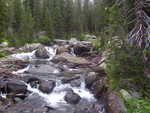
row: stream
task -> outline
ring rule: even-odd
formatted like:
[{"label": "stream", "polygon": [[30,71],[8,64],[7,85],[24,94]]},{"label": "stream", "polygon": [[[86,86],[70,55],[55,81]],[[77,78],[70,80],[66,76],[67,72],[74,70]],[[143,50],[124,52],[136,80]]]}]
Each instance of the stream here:
[{"label": "stream", "polygon": [[[15,98],[17,102],[16,103],[15,105],[10,106],[6,108],[2,108],[5,110],[1,113],[106,113],[105,105],[101,101],[101,100],[96,98],[93,93],[86,85],[86,77],[89,72],[89,69],[85,68],[80,68],[72,66],[70,66],[70,63],[62,63],[61,60],[56,62],[53,61],[57,55],[57,49],[54,46],[50,47],[44,47],[47,52],[48,58],[41,58],[37,57],[36,53],[37,49],[31,52],[14,54],[10,57],[20,60],[28,60],[29,62],[28,66],[22,69],[17,70],[12,72],[13,74],[21,76],[20,84],[25,84],[27,91],[25,99]],[[76,55],[73,48],[71,48],[69,54],[74,57],[76,57]],[[6,99],[7,97],[7,92],[5,93],[1,91],[0,96],[1,97]]]}]

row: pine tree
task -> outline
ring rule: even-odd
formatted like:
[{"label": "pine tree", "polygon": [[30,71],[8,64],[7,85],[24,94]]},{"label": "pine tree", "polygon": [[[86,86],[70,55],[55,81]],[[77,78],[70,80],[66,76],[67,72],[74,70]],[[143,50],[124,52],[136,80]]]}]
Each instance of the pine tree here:
[{"label": "pine tree", "polygon": [[52,18],[49,11],[48,7],[46,7],[48,8],[44,7],[45,10],[42,11],[44,11],[43,14],[43,30],[46,31],[47,35],[48,35],[49,39],[53,39],[54,34],[53,33],[53,28],[52,24],[53,26],[52,22]]},{"label": "pine tree", "polygon": [[74,27],[73,18],[73,1],[71,0],[66,0],[64,6],[64,30],[66,38],[72,37],[71,36],[72,31],[73,33],[73,25]]},{"label": "pine tree", "polygon": [[[0,0],[0,36],[2,36],[3,32],[5,32],[7,29],[8,25],[7,21],[8,23],[7,11],[7,7],[5,2],[3,1],[5,0]],[[1,39],[1,38],[0,37],[0,39]]]},{"label": "pine tree", "polygon": [[13,21],[12,25],[13,27],[14,33],[18,33],[19,30],[21,25],[22,15],[23,9],[22,5],[21,0],[14,0],[13,5],[13,12],[14,10]]},{"label": "pine tree", "polygon": [[63,21],[63,19],[61,7],[62,3],[61,5],[61,0],[52,0],[52,5],[53,5],[51,9],[52,18],[53,24],[54,34],[54,38],[63,38],[64,36]]},{"label": "pine tree", "polygon": [[74,26],[73,26],[75,30],[75,31],[78,35],[83,32],[83,24],[82,19],[83,15],[82,17],[83,14],[82,9],[82,0],[75,0],[74,5],[74,15],[73,16],[74,20],[73,18],[74,24]]},{"label": "pine tree", "polygon": [[34,30],[33,32],[34,28],[34,20],[32,16],[30,8],[29,8],[25,10],[23,10],[23,11],[21,23],[19,32],[19,36],[17,41],[18,41],[20,45],[21,43],[21,45],[26,43],[30,43],[34,40],[33,36]]}]

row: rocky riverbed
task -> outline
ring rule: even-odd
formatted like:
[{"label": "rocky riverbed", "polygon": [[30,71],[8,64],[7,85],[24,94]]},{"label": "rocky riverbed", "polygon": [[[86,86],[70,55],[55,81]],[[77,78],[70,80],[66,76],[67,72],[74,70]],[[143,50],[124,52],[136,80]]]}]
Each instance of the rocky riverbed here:
[{"label": "rocky riverbed", "polygon": [[[104,62],[101,60],[102,55],[94,51],[92,46],[90,42],[82,42],[74,40],[67,41],[63,40],[56,40],[55,45],[50,46],[46,46],[39,44],[27,45],[21,48],[9,56],[0,60],[0,113],[109,113],[113,113],[108,108],[113,105],[114,109],[119,111],[114,113],[121,113],[122,108],[124,107],[119,104],[117,105],[117,109],[113,102],[114,100],[118,102],[117,97],[112,94],[107,94],[106,75],[105,71],[99,65]],[[109,100],[111,100],[111,105],[109,106]]]}]

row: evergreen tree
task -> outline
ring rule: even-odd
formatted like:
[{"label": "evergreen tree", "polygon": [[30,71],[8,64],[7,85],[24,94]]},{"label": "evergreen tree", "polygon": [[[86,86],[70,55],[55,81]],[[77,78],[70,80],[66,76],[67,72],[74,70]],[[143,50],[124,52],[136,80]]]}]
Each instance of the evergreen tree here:
[{"label": "evergreen tree", "polygon": [[52,27],[53,23],[52,25],[52,19],[48,8],[44,7],[45,10],[42,11],[44,11],[43,14],[43,30],[46,31],[47,34],[50,39],[53,39],[54,34],[53,33],[53,25]]},{"label": "evergreen tree", "polygon": [[73,18],[73,1],[71,0],[67,0],[64,2],[67,2],[63,5],[65,5],[64,8],[64,16],[63,14],[64,18],[64,24],[63,22],[64,26],[64,30],[66,38],[69,38],[70,37],[72,32],[73,32],[73,25],[74,27]]},{"label": "evergreen tree", "polygon": [[64,5],[62,4],[61,4],[61,0],[52,0],[52,5],[53,5],[51,9],[52,18],[53,24],[54,34],[54,38],[63,38],[64,36],[63,22],[63,18],[62,14],[61,5]]},{"label": "evergreen tree", "polygon": [[30,43],[34,40],[33,35],[34,31],[33,33],[34,27],[34,20],[32,16],[30,8],[29,8],[25,10],[23,10],[22,14],[23,12],[22,16],[22,19],[20,27],[18,41],[20,45],[21,43],[21,45],[26,43]]},{"label": "evergreen tree", "polygon": [[13,27],[14,33],[18,33],[18,32],[20,29],[22,17],[23,7],[21,1],[22,0],[14,0],[13,5],[13,12],[14,10],[13,21],[12,25]]},{"label": "evergreen tree", "polygon": [[82,0],[75,0],[74,5],[74,15],[73,16],[74,20],[73,18],[74,24],[74,30],[75,30],[77,34],[79,34],[83,32],[83,24],[82,19],[83,15],[82,8]]},{"label": "evergreen tree", "polygon": [[8,22],[7,24],[8,20],[7,13],[7,8],[6,4],[4,0],[0,0],[0,39],[1,41],[1,37],[3,33],[7,30]]}]

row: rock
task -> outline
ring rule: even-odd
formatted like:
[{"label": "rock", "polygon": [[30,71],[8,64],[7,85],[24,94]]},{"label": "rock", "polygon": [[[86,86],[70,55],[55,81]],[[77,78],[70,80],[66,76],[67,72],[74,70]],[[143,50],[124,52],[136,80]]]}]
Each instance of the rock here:
[{"label": "rock", "polygon": [[122,101],[121,101],[120,97],[115,94],[115,93],[112,92],[108,94],[107,97],[108,109],[108,113],[125,113],[126,112],[126,108]]},{"label": "rock", "polygon": [[79,41],[75,38],[71,38],[69,42],[70,45],[75,45],[79,43]]},{"label": "rock", "polygon": [[76,104],[80,101],[81,97],[75,93],[71,90],[72,91],[68,91],[64,98],[65,100],[66,101],[71,104]]},{"label": "rock", "polygon": [[92,41],[97,39],[98,38],[94,35],[90,35],[86,38],[88,38],[88,41]]},{"label": "rock", "polygon": [[27,67],[28,63],[28,62],[23,61],[19,60],[12,60],[5,58],[7,59],[1,59],[0,62],[0,68],[4,69],[8,69],[10,71],[17,71],[18,69],[22,69],[26,67]]},{"label": "rock", "polygon": [[31,83],[33,81],[39,81],[40,83],[40,79],[34,76],[24,76],[22,79],[23,81],[27,83]]},{"label": "rock", "polygon": [[21,81],[13,79],[11,79],[7,81],[7,93],[10,93],[21,94],[19,93],[24,94],[27,92],[27,86]]},{"label": "rock", "polygon": [[5,77],[14,78],[18,77],[16,75],[12,74],[11,70],[10,70],[6,68],[0,68],[0,77]]},{"label": "rock", "polygon": [[66,59],[67,59],[68,62],[79,64],[89,64],[89,62],[85,59],[81,57],[79,57],[73,56],[68,53],[63,53],[58,56],[65,58]]},{"label": "rock", "polygon": [[79,80],[72,80],[74,81],[70,81],[72,82],[70,83],[72,87],[80,87],[81,85],[81,81]]},{"label": "rock", "polygon": [[78,105],[76,108],[74,113],[106,113],[106,106],[100,103],[101,102],[95,102],[97,103],[92,103],[89,105],[83,106],[78,108]]},{"label": "rock", "polygon": [[41,80],[39,78],[32,76],[24,76],[22,79],[23,81],[31,85],[32,88],[38,88],[38,86]]},{"label": "rock", "polygon": [[57,48],[57,54],[61,54],[65,52],[69,53],[67,52],[69,52],[68,46],[60,46],[58,47]]},{"label": "rock", "polygon": [[63,84],[64,83],[68,83],[74,80],[79,79],[80,79],[80,76],[77,76],[73,77],[66,77],[61,80]]},{"label": "rock", "polygon": [[0,53],[3,52],[1,53],[6,53],[6,55],[15,54],[16,53],[16,49],[13,47],[6,47],[4,48],[0,48]]},{"label": "rock", "polygon": [[94,72],[89,72],[87,76],[85,76],[85,81],[87,89],[88,88],[90,88],[95,81],[98,80],[97,74]]},{"label": "rock", "polygon": [[67,59],[63,57],[55,56],[57,57],[54,57],[51,61],[56,64],[62,62],[67,62]]},{"label": "rock", "polygon": [[35,55],[37,58],[41,58],[44,59],[49,58],[49,54],[45,47],[43,46],[39,46],[36,52],[35,51]]},{"label": "rock", "polygon": [[0,81],[0,92],[5,93],[3,94],[8,94],[5,96],[11,100],[11,104],[13,102],[15,102],[15,97],[17,97],[21,99],[24,99],[27,95],[26,96],[27,91],[27,87],[24,83],[24,82],[21,81],[16,79],[2,78]]},{"label": "rock", "polygon": [[36,67],[37,66],[34,67],[33,65],[28,71],[28,73],[35,75],[48,74],[59,72],[60,70],[51,65],[45,64],[41,64]]},{"label": "rock", "polygon": [[8,47],[8,42],[2,42],[0,45],[0,47]]},{"label": "rock", "polygon": [[121,88],[120,92],[123,98],[127,101],[127,100],[132,98],[132,97],[126,90],[122,89]]},{"label": "rock", "polygon": [[33,113],[47,113],[48,109],[49,108],[43,107],[39,108],[37,108],[33,109]]},{"label": "rock", "polygon": [[46,81],[45,80],[41,81],[41,83],[39,85],[39,90],[40,90],[45,93],[51,93],[54,88],[56,85],[56,83],[54,81],[50,80]]},{"label": "rock", "polygon": [[98,96],[101,95],[103,92],[105,88],[105,83],[104,85],[103,79],[101,79],[97,81],[92,84],[91,88],[90,88],[93,93],[96,97],[100,97]]},{"label": "rock", "polygon": [[19,49],[20,51],[27,52],[32,52],[34,50],[38,49],[38,47],[43,46],[39,43],[34,43],[30,44],[25,44],[25,46]]},{"label": "rock", "polygon": [[132,98],[138,98],[142,97],[142,96],[141,92],[134,90],[129,90],[130,95],[131,93]]},{"label": "rock", "polygon": [[83,56],[88,55],[89,51],[90,53],[91,47],[88,47],[90,46],[79,44],[81,45],[77,44],[79,45],[74,45],[74,47],[73,47],[75,55],[79,56]]}]

